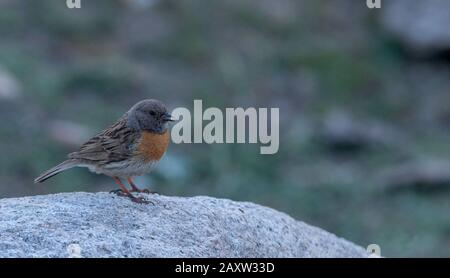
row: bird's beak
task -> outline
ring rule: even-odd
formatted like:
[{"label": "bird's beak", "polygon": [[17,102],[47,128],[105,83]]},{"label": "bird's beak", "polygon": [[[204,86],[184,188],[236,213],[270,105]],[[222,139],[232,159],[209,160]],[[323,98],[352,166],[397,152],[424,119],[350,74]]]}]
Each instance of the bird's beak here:
[{"label": "bird's beak", "polygon": [[171,114],[170,113],[166,113],[162,115],[162,120],[165,121],[174,121],[172,118]]}]

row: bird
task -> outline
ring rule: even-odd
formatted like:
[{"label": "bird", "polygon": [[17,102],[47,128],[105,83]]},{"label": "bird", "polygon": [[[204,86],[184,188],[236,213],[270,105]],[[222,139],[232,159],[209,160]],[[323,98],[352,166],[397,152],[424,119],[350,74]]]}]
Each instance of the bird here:
[{"label": "bird", "polygon": [[[153,99],[146,99],[137,103],[113,124],[90,139],[81,146],[78,151],[68,154],[67,160],[44,172],[33,181],[37,183],[41,183],[58,174],[74,167],[86,167],[93,173],[106,175],[114,179],[120,189],[113,191],[119,195],[128,197],[135,203],[150,203],[144,198],[135,196],[133,192],[148,193],[150,191],[139,189],[133,181],[133,177],[143,175],[152,171],[165,154],[170,141],[169,124],[173,120],[165,105],[161,101]],[[132,189],[128,190],[121,180],[125,178]]]}]

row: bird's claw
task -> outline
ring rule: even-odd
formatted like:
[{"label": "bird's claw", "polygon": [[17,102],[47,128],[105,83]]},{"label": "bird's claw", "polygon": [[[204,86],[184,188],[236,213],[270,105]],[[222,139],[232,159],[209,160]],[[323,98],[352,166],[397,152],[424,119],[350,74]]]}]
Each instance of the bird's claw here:
[{"label": "bird's claw", "polygon": [[115,189],[117,190],[111,190],[109,193],[115,194],[119,196],[127,196],[127,195],[124,191],[120,189]]},{"label": "bird's claw", "polygon": [[137,197],[129,193],[127,193],[120,189],[116,189],[111,191],[110,192],[122,197],[127,197],[131,199],[131,201],[136,203],[143,204],[154,204],[153,202],[148,200],[143,197]]},{"label": "bird's claw", "polygon": [[155,191],[151,191],[148,189],[134,189],[129,192],[132,192],[142,193],[149,194],[159,194]]},{"label": "bird's claw", "polygon": [[148,200],[143,197],[136,197],[132,195],[129,196],[132,201],[136,203],[143,204],[151,204],[155,205],[154,204],[153,202]]}]

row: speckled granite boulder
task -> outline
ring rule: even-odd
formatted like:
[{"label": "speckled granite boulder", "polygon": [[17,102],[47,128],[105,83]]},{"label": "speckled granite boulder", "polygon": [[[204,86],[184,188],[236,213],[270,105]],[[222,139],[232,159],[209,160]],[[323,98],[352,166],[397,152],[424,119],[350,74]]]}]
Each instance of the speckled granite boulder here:
[{"label": "speckled granite boulder", "polygon": [[85,193],[79,192],[18,198],[0,199],[0,257],[305,257],[367,257],[364,249],[322,230],[297,221],[285,214],[256,204],[206,197],[195,197],[189,198],[146,195],[154,204],[147,205],[132,203],[129,199],[106,193]]}]

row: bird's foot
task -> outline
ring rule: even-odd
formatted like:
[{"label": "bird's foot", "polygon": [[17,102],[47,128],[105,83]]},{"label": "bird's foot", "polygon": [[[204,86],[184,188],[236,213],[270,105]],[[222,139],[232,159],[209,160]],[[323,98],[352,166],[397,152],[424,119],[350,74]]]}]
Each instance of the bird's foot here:
[{"label": "bird's foot", "polygon": [[111,190],[109,193],[115,194],[119,196],[125,197],[128,196],[127,193],[126,194],[123,190],[119,189],[114,189],[116,190]]},{"label": "bird's foot", "polygon": [[149,194],[157,194],[157,192],[155,191],[151,191],[148,189],[134,189],[129,192],[132,192],[142,193]]},{"label": "bird's foot", "polygon": [[132,200],[131,201],[136,203],[143,204],[150,204],[154,205],[154,203],[153,202],[148,200],[143,197],[137,197],[133,195],[130,194],[128,197]]},{"label": "bird's foot", "polygon": [[148,200],[143,197],[138,197],[133,195],[133,194],[125,192],[121,189],[111,190],[110,192],[122,197],[126,197],[130,198],[130,200],[136,203],[143,204],[154,204],[153,202]]}]

